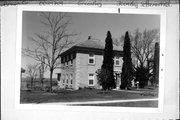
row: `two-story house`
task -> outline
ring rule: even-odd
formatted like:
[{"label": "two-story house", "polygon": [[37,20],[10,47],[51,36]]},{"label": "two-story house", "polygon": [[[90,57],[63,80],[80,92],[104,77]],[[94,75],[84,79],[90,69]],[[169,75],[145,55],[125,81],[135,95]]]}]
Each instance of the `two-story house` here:
[{"label": "two-story house", "polygon": [[[61,76],[58,82],[59,86],[62,88],[68,88],[77,89],[87,87],[93,87],[98,88],[100,87],[97,83],[96,75],[96,71],[101,68],[101,66],[103,62],[103,55],[105,44],[99,40],[95,39],[91,39],[89,36],[88,40],[85,41],[75,45],[61,54]],[[114,71],[116,78],[117,81],[116,82],[118,88],[120,84],[120,75],[122,67],[122,60],[123,52],[118,47],[114,46],[113,48],[114,52]]]}]

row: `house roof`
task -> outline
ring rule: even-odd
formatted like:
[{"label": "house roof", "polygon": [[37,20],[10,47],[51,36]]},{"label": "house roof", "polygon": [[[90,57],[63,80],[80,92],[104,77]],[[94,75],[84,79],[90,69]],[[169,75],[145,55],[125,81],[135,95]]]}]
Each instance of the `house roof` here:
[{"label": "house roof", "polygon": [[[88,38],[88,40],[81,42],[73,46],[69,49],[65,51],[61,54],[61,56],[76,48],[80,48],[91,49],[99,50],[103,50],[105,46],[105,41],[104,44],[101,40],[97,39]],[[122,47],[118,47],[114,45],[113,46],[113,50],[118,52],[122,52]]]},{"label": "house roof", "polygon": [[[77,47],[93,48],[98,49],[104,49],[105,45],[106,44],[101,41],[102,40],[95,39],[89,39],[87,40],[82,42],[75,45]],[[122,51],[122,49],[121,48],[114,45],[113,46],[113,50]]]}]

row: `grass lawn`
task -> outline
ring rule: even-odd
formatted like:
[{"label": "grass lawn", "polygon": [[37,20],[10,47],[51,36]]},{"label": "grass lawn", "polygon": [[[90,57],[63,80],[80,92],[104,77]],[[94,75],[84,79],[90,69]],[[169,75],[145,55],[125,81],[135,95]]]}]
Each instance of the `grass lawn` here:
[{"label": "grass lawn", "polygon": [[[62,92],[56,93],[50,93],[42,91],[35,91],[29,92],[25,91],[21,91],[20,99],[20,103],[44,103],[61,102],[75,102],[92,101],[98,101],[115,100],[131,99],[146,98],[157,98],[157,94],[156,96],[147,95],[143,96],[139,93],[134,93],[123,91],[116,91],[112,90],[107,93],[104,94],[103,95],[101,90],[93,89],[83,89],[79,90],[72,91],[68,90],[62,90]],[[110,104],[110,103],[107,104],[107,106],[111,106],[112,104],[119,105],[118,104],[122,105],[127,106],[125,105],[130,103],[123,103],[125,104],[119,103],[114,103]],[[133,105],[133,102],[132,103]]]},{"label": "grass lawn", "polygon": [[158,107],[158,101],[139,101],[137,102],[130,102],[116,103],[107,103],[103,104],[105,103],[101,104],[78,104],[78,106],[113,106],[120,107],[118,106],[125,107],[150,107],[154,108]]}]

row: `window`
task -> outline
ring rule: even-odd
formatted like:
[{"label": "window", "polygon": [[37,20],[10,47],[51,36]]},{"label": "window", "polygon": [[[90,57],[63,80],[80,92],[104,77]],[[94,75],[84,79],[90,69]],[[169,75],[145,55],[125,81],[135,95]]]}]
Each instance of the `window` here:
[{"label": "window", "polygon": [[66,63],[66,67],[68,67],[68,60]]},{"label": "window", "polygon": [[71,67],[73,64],[73,60],[71,60],[70,63]]},{"label": "window", "polygon": [[69,58],[67,54],[66,59],[66,61],[70,61],[69,60],[68,58]]},{"label": "window", "polygon": [[90,79],[89,81],[89,85],[93,85],[94,83],[93,84],[94,81]]},{"label": "window", "polygon": [[93,53],[90,53],[89,56],[89,64],[95,64],[95,57]]},{"label": "window", "polygon": [[120,57],[119,56],[115,56],[114,61],[115,66],[120,66]]},{"label": "window", "polygon": [[62,67],[65,67],[65,63],[62,63]]},{"label": "window", "polygon": [[66,76],[66,82],[68,85],[68,73]]},{"label": "window", "polygon": [[64,57],[64,62],[68,61],[67,60],[67,57],[65,55]]},{"label": "window", "polygon": [[70,84],[73,84],[73,74],[70,74]]},{"label": "window", "polygon": [[62,77],[63,81],[63,85],[65,82],[65,75],[63,73],[63,79]]},{"label": "window", "polygon": [[94,86],[94,74],[90,73],[92,74],[89,74],[89,86]]},{"label": "window", "polygon": [[64,63],[64,57],[61,57],[61,63]]},{"label": "window", "polygon": [[71,55],[71,61],[73,58],[73,52]]},{"label": "window", "polygon": [[57,75],[57,80],[60,81],[61,74],[59,72]]}]

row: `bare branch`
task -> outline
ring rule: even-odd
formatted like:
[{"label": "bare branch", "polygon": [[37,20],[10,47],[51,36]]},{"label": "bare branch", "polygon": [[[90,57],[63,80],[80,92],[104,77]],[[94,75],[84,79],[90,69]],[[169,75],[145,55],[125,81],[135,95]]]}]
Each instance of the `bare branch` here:
[{"label": "bare branch", "polygon": [[37,75],[38,65],[40,64],[30,64],[26,66],[28,67],[27,68],[26,73],[29,77],[34,79]]},{"label": "bare branch", "polygon": [[[60,65],[60,55],[64,49],[68,48],[70,46],[75,43],[75,41],[70,39],[71,38],[78,35],[77,33],[72,33],[68,32],[67,28],[71,23],[71,17],[67,15],[69,14],[59,13],[41,12],[40,15],[42,19],[40,22],[47,28],[41,34],[39,33],[35,33],[35,36],[30,38],[34,45],[31,49],[27,48],[23,49],[23,55],[25,55],[32,58],[37,61],[44,64],[49,67],[50,72],[51,72]],[[42,60],[42,56],[44,59],[46,60]]]},{"label": "bare branch", "polygon": [[133,42],[132,46],[132,50],[135,57],[137,58],[141,65],[147,65],[147,61],[151,58],[153,54],[153,49],[155,48],[153,48],[155,41],[157,41],[159,38],[159,34],[157,33],[159,33],[157,29],[150,30],[146,30],[146,29],[141,33],[137,28],[136,30],[133,37],[132,38]]}]

